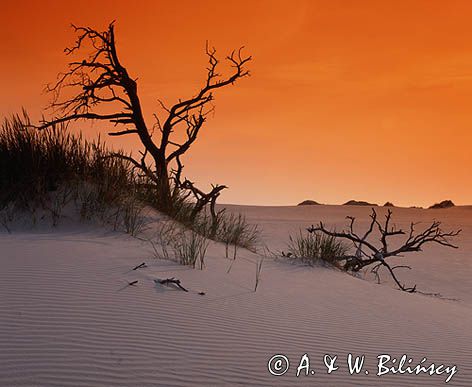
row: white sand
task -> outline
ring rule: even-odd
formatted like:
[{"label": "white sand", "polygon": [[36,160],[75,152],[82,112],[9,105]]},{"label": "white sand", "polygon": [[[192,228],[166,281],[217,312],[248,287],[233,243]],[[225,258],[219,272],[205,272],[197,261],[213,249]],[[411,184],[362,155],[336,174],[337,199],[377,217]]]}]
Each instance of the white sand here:
[{"label": "white sand", "polygon": [[[435,217],[444,221],[446,227],[460,227],[465,231],[456,241],[460,250],[433,247],[404,258],[414,269],[399,276],[409,284],[416,283],[423,292],[440,292],[444,298],[399,292],[387,281],[382,286],[323,266],[313,268],[265,259],[262,271],[262,279],[257,292],[253,292],[257,255],[241,250],[230,274],[226,273],[229,263],[224,257],[223,246],[210,245],[204,271],[196,270],[153,258],[150,246],[124,235],[81,226],[38,231],[0,232],[0,386],[157,386],[278,385],[443,386],[447,375],[376,375],[378,354],[388,354],[397,357],[407,353],[416,365],[425,355],[427,364],[457,365],[458,372],[448,384],[455,386],[472,386],[472,209],[463,207],[445,210],[394,209],[394,215],[399,225],[406,225],[409,220],[429,221]],[[234,210],[244,212],[250,221],[262,225],[265,242],[272,249],[284,249],[289,233],[321,220],[330,225],[342,225],[347,214],[367,220],[368,208],[332,206],[295,207],[229,207]],[[282,352],[291,360],[291,369],[281,378],[270,375],[267,368],[268,358]],[[367,357],[365,367],[371,374],[349,375],[345,359],[350,352]],[[154,286],[154,278],[178,277],[190,293]],[[315,375],[295,377],[299,359],[308,352]],[[323,362],[324,354],[338,354],[339,370],[327,376]],[[150,267],[135,271],[129,270],[144,260]],[[125,286],[132,280],[139,280],[137,286]]]}]

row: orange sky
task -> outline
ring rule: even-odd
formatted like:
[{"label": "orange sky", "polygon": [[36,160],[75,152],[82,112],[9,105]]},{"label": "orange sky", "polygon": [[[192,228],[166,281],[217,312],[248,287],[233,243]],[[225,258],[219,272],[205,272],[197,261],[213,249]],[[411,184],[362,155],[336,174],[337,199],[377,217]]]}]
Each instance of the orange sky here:
[{"label": "orange sky", "polygon": [[[105,28],[108,22],[115,18],[119,53],[131,74],[136,77],[147,116],[158,110],[156,101],[159,97],[170,103],[194,93],[205,76],[204,42],[208,40],[223,54],[243,44],[255,59],[250,65],[252,76],[217,94],[215,116],[208,121],[190,155],[186,157],[186,175],[203,186],[211,182],[229,185],[220,202],[232,203],[289,205],[308,198],[327,203],[340,203],[354,198],[382,203],[388,200],[400,205],[428,205],[449,197],[458,204],[472,204],[472,187],[470,175],[472,164],[472,108],[472,3],[468,1],[226,1],[74,1],[5,1],[1,2],[0,36],[0,115],[10,114],[25,106],[35,120],[49,99],[41,92],[45,84],[54,81],[57,73],[65,69],[67,59],[61,50],[75,39],[69,23]],[[93,136],[101,129],[98,124],[80,126]],[[121,137],[115,144],[135,145],[131,138]]]}]

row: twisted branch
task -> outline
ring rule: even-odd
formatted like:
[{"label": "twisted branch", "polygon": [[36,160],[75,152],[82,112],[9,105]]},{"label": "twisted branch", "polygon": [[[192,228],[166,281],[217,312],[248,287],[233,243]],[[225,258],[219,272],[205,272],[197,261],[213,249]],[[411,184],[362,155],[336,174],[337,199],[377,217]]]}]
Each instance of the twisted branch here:
[{"label": "twisted branch", "polygon": [[[441,222],[437,221],[433,221],[431,225],[419,233],[415,232],[415,223],[411,222],[408,234],[401,229],[396,229],[395,226],[390,226],[392,215],[392,211],[388,210],[383,223],[378,220],[377,213],[373,207],[370,216],[371,220],[367,230],[361,238],[355,231],[355,218],[348,216],[349,222],[349,226],[348,231],[338,232],[327,229],[321,221],[316,227],[312,225],[307,231],[311,233],[320,232],[332,237],[346,239],[352,242],[356,250],[356,254],[343,256],[336,259],[339,261],[344,261],[343,269],[347,270],[351,270],[356,272],[369,265],[375,264],[371,270],[376,277],[377,281],[380,282],[379,268],[385,267],[400,289],[407,292],[416,292],[416,284],[412,287],[407,287],[400,282],[395,274],[395,270],[401,268],[406,268],[411,269],[411,267],[404,265],[391,266],[385,259],[395,256],[399,256],[404,253],[421,251],[424,245],[430,243],[436,243],[448,247],[458,249],[450,240],[460,234],[461,230],[445,232],[441,230]],[[401,235],[407,235],[406,240],[398,247],[391,250],[389,246],[389,238]],[[381,246],[377,247],[374,243],[368,241],[367,239],[372,233],[376,226],[380,235],[380,242]]]}]

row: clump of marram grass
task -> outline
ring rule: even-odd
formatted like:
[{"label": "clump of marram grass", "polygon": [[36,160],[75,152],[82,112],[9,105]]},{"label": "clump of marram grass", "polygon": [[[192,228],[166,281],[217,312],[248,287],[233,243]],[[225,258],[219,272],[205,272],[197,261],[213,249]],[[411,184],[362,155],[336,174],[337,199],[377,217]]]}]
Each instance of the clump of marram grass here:
[{"label": "clump of marram grass", "polygon": [[[89,142],[80,135],[72,135],[64,125],[40,131],[30,127],[29,120],[25,113],[24,117],[16,116],[9,119],[5,119],[0,129],[0,207],[30,214],[34,225],[38,210],[50,216],[53,226],[57,226],[64,215],[64,209],[73,204],[82,219],[98,219],[132,234],[137,233],[141,223],[142,204],[140,200],[141,193],[136,190],[139,180],[126,160],[110,157],[108,151],[100,140]],[[2,215],[2,225],[6,228],[4,220],[9,218]]]},{"label": "clump of marram grass", "polygon": [[230,246],[233,246],[233,259],[236,259],[237,250],[239,247],[247,249],[255,252],[260,242],[260,231],[256,225],[252,225],[248,223],[243,215],[239,214],[232,214],[222,217],[221,222],[216,238],[219,241],[225,243],[225,249],[226,257],[229,258],[229,250]]},{"label": "clump of marram grass", "polygon": [[161,259],[172,260],[172,247],[175,243],[175,241],[178,237],[178,232],[179,226],[176,222],[169,220],[165,221],[162,221],[157,224],[157,229],[155,233],[155,238],[148,238],[147,240],[151,245],[153,249],[155,258]]},{"label": "clump of marram grass", "polygon": [[304,233],[300,232],[294,236],[290,235],[288,244],[287,246],[288,252],[282,254],[286,257],[299,260],[304,263],[312,265],[321,262],[325,262],[336,266],[339,259],[347,254],[349,250],[348,246],[343,242],[334,237],[317,232],[309,233]]},{"label": "clump of marram grass", "polygon": [[214,241],[223,243],[225,246],[225,252],[226,258],[230,258],[230,248],[233,247],[232,258],[236,258],[238,248],[245,248],[255,253],[261,242],[261,233],[257,225],[250,224],[242,214],[236,214],[228,212],[224,209],[218,212],[215,217],[210,216],[206,211],[196,214],[192,214],[193,204],[180,196],[175,197],[173,218],[189,229]]},{"label": "clump of marram grass", "polygon": [[15,218],[15,210],[13,205],[9,203],[2,205],[0,209],[0,225],[2,225],[8,233],[11,233],[11,229],[10,229],[9,225]]},{"label": "clump of marram grass", "polygon": [[[144,224],[143,207],[148,205],[157,209],[160,207],[155,183],[145,176],[138,175],[129,161],[119,157],[113,157],[100,138],[92,143],[81,136],[70,133],[64,125],[39,131],[31,126],[25,112],[23,118],[18,115],[4,121],[0,129],[0,225],[10,232],[10,224],[17,213],[27,213],[34,225],[38,219],[51,219],[52,225],[57,226],[71,208],[85,221],[96,220],[135,236],[143,230]],[[257,226],[250,225],[242,215],[237,215],[220,210],[214,218],[206,210],[194,214],[194,205],[183,192],[174,188],[172,213],[166,214],[178,222],[187,232],[178,231],[179,238],[170,237],[171,231],[164,232],[161,238],[170,238],[171,248],[180,263],[203,266],[206,238],[225,243],[226,257],[230,256],[230,247],[234,249],[231,257],[235,258],[239,247],[255,251],[258,246],[260,233]],[[169,259],[169,253],[165,247],[159,247],[159,255]],[[164,240],[157,240],[157,246],[165,246]]]},{"label": "clump of marram grass", "polygon": [[208,246],[210,241],[205,236],[194,231],[187,229],[183,226],[175,222],[169,220],[159,224],[156,234],[156,238],[148,240],[152,247],[156,258],[161,258],[175,261],[181,264],[203,269],[205,264],[205,258]]},{"label": "clump of marram grass", "polygon": [[187,231],[182,231],[177,239],[174,240],[173,248],[176,260],[183,265],[188,265],[194,268],[197,267],[202,270],[204,266],[204,261],[209,243],[209,240],[204,236],[192,230]]},{"label": "clump of marram grass", "polygon": [[145,225],[145,219],[143,215],[144,204],[136,198],[137,197],[132,195],[122,200],[121,207],[119,211],[122,215],[122,222],[125,228],[125,232],[133,236],[137,236],[143,229]]},{"label": "clump of marram grass", "polygon": [[[211,239],[208,233],[210,222],[209,217],[202,217],[190,227],[172,220],[163,221],[159,222],[153,238],[147,239],[153,248],[155,257],[175,261],[182,264],[203,269],[206,252]],[[231,215],[225,218],[226,223],[217,230],[221,232],[218,237],[225,237],[224,241],[227,253],[228,254],[230,244],[233,244],[234,252],[233,259],[236,259],[236,252],[239,246],[243,245],[250,248],[256,248],[259,241],[259,231],[257,227],[249,225],[242,216]],[[258,270],[257,279],[260,276],[261,266]],[[213,240],[219,240],[216,236]]]}]

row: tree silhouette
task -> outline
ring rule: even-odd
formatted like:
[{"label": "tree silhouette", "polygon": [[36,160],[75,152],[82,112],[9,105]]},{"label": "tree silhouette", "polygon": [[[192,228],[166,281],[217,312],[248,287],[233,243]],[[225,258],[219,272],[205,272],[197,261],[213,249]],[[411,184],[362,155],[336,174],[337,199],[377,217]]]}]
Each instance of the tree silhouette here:
[{"label": "tree silhouette", "polygon": [[[146,123],[138,93],[137,82],[122,63],[117,52],[115,41],[114,22],[111,22],[106,31],[100,32],[92,28],[72,26],[77,34],[77,40],[73,46],[64,50],[67,56],[83,51],[86,45],[90,45],[92,51],[81,60],[69,62],[67,71],[59,75],[56,83],[47,87],[47,91],[53,94],[52,102],[48,108],[52,110],[53,119],[43,119],[38,128],[43,129],[76,120],[104,120],[122,127],[107,134],[111,136],[137,135],[144,148],[139,160],[128,155],[118,154],[113,155],[127,160],[155,185],[160,209],[171,213],[173,209],[172,195],[181,190],[185,190],[188,196],[193,195],[196,201],[194,213],[199,212],[209,203],[214,207],[216,199],[225,186],[215,184],[210,192],[206,193],[197,188],[190,180],[181,181],[183,165],[181,159],[196,140],[208,115],[212,111],[213,91],[231,85],[239,79],[250,75],[244,65],[251,60],[251,56],[242,56],[242,49],[232,52],[225,60],[232,66],[231,74],[223,77],[218,71],[220,62],[213,47],[206,46],[206,54],[208,58],[207,77],[199,91],[192,97],[180,100],[169,108],[159,101],[161,107],[165,113],[165,118],[154,114],[155,122],[151,127]],[[174,140],[176,133],[183,133],[184,140],[180,142]],[[112,113],[105,113],[112,109]]]}]

